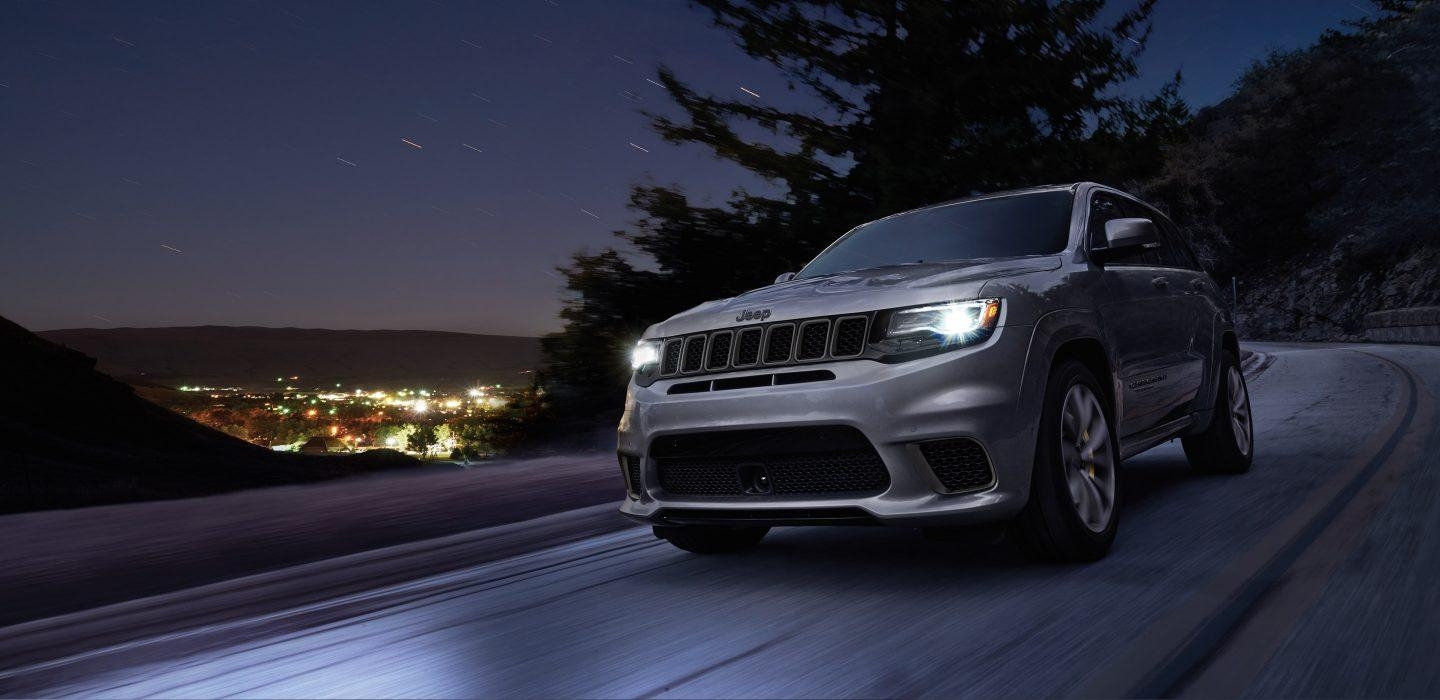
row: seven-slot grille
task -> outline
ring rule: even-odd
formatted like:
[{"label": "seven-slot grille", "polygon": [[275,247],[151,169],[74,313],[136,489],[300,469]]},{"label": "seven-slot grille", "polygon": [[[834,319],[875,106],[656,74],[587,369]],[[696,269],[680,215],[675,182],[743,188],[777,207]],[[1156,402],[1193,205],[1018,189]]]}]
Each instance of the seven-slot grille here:
[{"label": "seven-slot grille", "polygon": [[807,319],[716,331],[666,339],[662,345],[660,377],[718,372],[764,366],[782,365],[859,357],[865,350],[869,328],[869,315],[851,315],[834,318]]}]

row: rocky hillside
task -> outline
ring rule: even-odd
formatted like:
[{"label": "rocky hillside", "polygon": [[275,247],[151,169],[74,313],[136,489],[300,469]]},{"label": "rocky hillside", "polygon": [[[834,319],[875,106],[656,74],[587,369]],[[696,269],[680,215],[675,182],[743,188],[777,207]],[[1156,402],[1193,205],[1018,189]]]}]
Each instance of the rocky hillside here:
[{"label": "rocky hillside", "polygon": [[1189,142],[1170,151],[1163,176],[1138,187],[1170,210],[1212,261],[1215,274],[1227,288],[1231,277],[1239,279],[1239,320],[1246,337],[1261,339],[1338,340],[1361,338],[1363,314],[1377,309],[1429,305],[1440,302],[1440,95],[1440,8],[1430,2],[1394,2],[1391,8],[1344,32],[1327,33],[1315,46],[1260,61],[1238,81],[1233,96],[1197,114]]}]

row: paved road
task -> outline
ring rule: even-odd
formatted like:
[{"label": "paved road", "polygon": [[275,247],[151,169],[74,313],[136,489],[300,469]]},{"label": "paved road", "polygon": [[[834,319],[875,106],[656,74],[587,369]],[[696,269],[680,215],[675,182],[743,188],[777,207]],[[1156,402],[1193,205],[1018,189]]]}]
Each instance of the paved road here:
[{"label": "paved road", "polygon": [[1251,382],[1259,448],[1253,472],[1240,477],[1201,477],[1189,473],[1177,445],[1166,445],[1128,463],[1121,535],[1109,559],[1084,567],[1028,564],[1003,546],[932,542],[900,529],[784,529],[749,554],[721,557],[685,556],[636,527],[469,567],[470,547],[529,539],[605,513],[593,509],[426,544],[390,548],[184,592],[0,629],[0,695],[205,696],[952,696],[959,695],[1440,696],[1440,450],[1434,395],[1440,391],[1440,347],[1256,345],[1272,362]]}]

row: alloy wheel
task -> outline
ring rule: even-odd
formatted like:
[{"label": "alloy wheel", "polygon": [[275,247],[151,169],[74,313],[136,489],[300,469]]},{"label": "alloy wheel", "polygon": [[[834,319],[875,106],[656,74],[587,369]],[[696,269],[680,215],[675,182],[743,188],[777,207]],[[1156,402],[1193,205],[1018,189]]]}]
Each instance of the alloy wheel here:
[{"label": "alloy wheel", "polygon": [[1078,516],[1089,530],[1099,533],[1106,529],[1112,517],[1115,505],[1116,471],[1107,420],[1100,403],[1091,389],[1083,384],[1076,384],[1069,389],[1065,397],[1061,417],[1061,454],[1067,487]]},{"label": "alloy wheel", "polygon": [[1227,382],[1231,427],[1236,441],[1236,445],[1241,454],[1248,457],[1253,443],[1253,428],[1247,389],[1243,376],[1237,367],[1232,366],[1228,369]]}]

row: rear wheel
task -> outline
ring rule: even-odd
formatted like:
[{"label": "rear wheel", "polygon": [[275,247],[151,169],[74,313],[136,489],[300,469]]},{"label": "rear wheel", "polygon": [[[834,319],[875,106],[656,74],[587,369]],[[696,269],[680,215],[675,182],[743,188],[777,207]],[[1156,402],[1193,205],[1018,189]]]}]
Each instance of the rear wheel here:
[{"label": "rear wheel", "polygon": [[1017,537],[1029,554],[1042,560],[1080,562],[1103,558],[1113,542],[1118,524],[1119,483],[1118,476],[1119,454],[1111,427],[1111,414],[1098,381],[1084,364],[1068,359],[1052,368],[1043,404],[1029,501],[1013,525]]},{"label": "rear wheel", "polygon": [[696,525],[686,526],[654,527],[655,536],[666,540],[679,549],[698,554],[712,554],[736,552],[748,549],[759,543],[769,531],[770,527],[742,526],[733,527]]},{"label": "rear wheel", "polygon": [[1189,463],[1196,471],[1219,474],[1237,474],[1247,472],[1251,466],[1254,446],[1253,423],[1247,385],[1236,358],[1228,350],[1222,353],[1220,381],[1211,422],[1204,432],[1182,438],[1182,444]]}]

